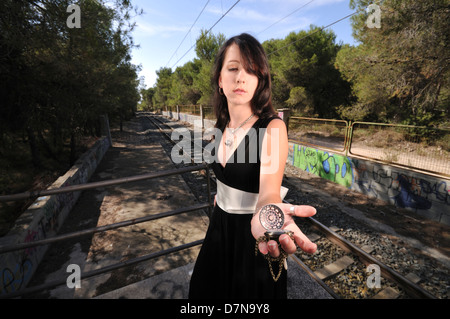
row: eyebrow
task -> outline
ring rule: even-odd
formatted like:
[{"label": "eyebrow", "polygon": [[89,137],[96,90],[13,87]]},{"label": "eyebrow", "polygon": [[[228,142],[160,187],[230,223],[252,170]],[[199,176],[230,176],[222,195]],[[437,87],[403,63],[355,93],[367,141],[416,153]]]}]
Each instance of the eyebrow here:
[{"label": "eyebrow", "polygon": [[231,61],[227,61],[227,63],[240,63],[240,61],[236,60],[229,60]]}]

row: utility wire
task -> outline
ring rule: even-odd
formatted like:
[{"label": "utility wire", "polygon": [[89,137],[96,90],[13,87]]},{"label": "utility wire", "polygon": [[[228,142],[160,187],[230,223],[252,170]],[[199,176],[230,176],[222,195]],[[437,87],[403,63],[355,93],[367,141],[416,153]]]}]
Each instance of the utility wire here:
[{"label": "utility wire", "polygon": [[181,42],[173,54],[170,58],[166,65],[167,68],[167,66],[175,55],[182,44],[186,38],[187,36],[190,32],[195,24],[198,20],[201,15],[210,1],[211,0],[208,0],[199,14],[192,25],[189,30],[186,34]]},{"label": "utility wire", "polygon": [[293,14],[297,12],[315,0],[312,0],[302,6],[298,8],[289,14],[275,22],[267,27],[263,30],[258,33],[258,35],[264,32],[276,24],[280,22]]},{"label": "utility wire", "polygon": [[312,36],[312,35],[325,29],[341,21],[346,19],[363,11],[363,9],[361,9],[338,20],[333,22],[328,25],[318,29],[311,33],[310,33],[307,35],[284,46],[278,49],[267,54],[267,56],[269,56],[290,46],[293,44],[303,40],[308,37]]},{"label": "utility wire", "polygon": [[[241,0],[238,0],[221,16],[207,32],[203,34],[204,35],[197,40],[199,41],[204,37],[220,22],[240,1]],[[186,51],[183,55],[172,67],[172,68],[177,65],[180,60],[190,51],[197,45],[195,44],[191,46],[191,48]]]}]

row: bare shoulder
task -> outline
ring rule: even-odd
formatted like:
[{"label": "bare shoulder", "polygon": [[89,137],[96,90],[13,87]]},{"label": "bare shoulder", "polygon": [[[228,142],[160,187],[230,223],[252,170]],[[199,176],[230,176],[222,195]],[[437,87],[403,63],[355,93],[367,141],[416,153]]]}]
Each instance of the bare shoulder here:
[{"label": "bare shoulder", "polygon": [[269,129],[276,128],[284,130],[286,130],[286,126],[284,121],[279,118],[274,118],[276,119],[271,120],[268,125],[267,128]]}]

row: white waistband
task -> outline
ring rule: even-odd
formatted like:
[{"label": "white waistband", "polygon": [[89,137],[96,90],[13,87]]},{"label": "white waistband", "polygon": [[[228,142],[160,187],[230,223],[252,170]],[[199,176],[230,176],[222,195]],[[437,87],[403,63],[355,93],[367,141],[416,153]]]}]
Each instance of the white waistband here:
[{"label": "white waistband", "polygon": [[[223,210],[229,213],[234,214],[253,214],[255,210],[259,195],[258,193],[252,193],[244,191],[228,186],[216,179],[217,183],[217,187],[216,204]],[[288,189],[282,186],[280,191],[280,195],[282,199],[287,195]]]}]

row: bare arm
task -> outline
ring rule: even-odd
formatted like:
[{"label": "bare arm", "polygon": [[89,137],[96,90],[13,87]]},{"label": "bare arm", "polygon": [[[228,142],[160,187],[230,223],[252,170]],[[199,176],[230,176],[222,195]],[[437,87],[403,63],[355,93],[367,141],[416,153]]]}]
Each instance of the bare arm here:
[{"label": "bare arm", "polygon": [[[292,205],[282,203],[280,192],[285,166],[288,154],[288,141],[287,132],[285,124],[282,120],[276,119],[270,122],[265,133],[262,145],[261,158],[261,167],[259,196],[256,211],[252,221],[252,234],[256,239],[264,235],[265,230],[259,222],[259,211],[264,205],[271,204],[276,204],[282,209],[285,214],[285,223],[283,228],[293,232],[295,241],[300,248],[307,252],[313,253],[317,248],[300,230],[293,220],[292,216],[308,217],[313,215],[317,212],[312,206],[296,206],[293,212],[289,211]],[[261,242],[259,246],[260,251],[264,254],[270,253],[271,256],[275,257],[279,256],[280,252],[277,243],[272,240],[268,242]],[[288,235],[282,235],[279,239],[283,250],[289,254],[293,253],[297,250],[295,244]]]}]

